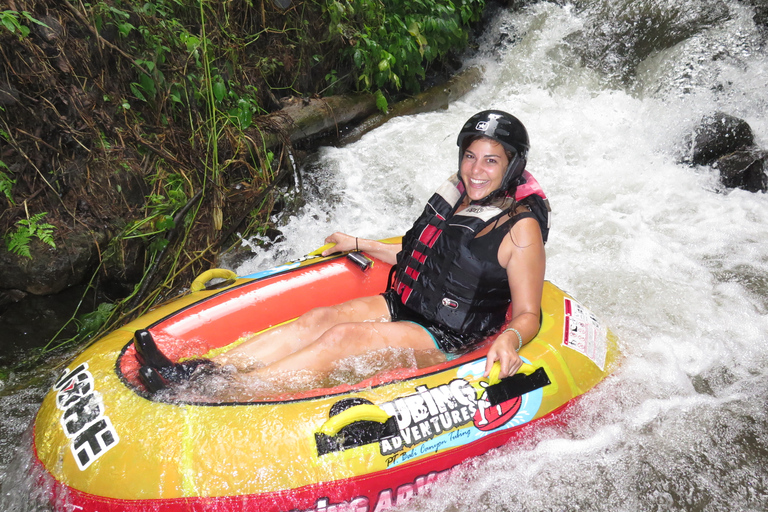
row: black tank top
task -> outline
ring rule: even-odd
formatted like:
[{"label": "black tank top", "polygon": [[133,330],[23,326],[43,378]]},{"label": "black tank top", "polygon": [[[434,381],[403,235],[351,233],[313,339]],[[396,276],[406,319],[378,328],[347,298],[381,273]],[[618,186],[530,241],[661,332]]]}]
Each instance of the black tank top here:
[{"label": "black tank top", "polygon": [[532,212],[526,211],[517,214],[510,220],[499,227],[493,229],[485,235],[478,236],[470,242],[469,247],[471,252],[478,260],[495,262],[500,267],[498,263],[498,253],[500,245],[503,239],[509,232],[516,223],[525,218],[536,218]]}]

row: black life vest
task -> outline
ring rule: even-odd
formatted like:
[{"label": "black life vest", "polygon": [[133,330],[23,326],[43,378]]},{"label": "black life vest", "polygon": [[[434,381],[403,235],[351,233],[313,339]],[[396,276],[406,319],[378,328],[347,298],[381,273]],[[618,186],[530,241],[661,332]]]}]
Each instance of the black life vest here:
[{"label": "black life vest", "polygon": [[[469,249],[470,242],[486,227],[507,215],[519,204],[526,204],[539,223],[545,242],[549,229],[549,203],[541,188],[531,174],[525,171],[522,177],[525,182],[517,187],[514,201],[511,197],[498,198],[487,205],[471,205],[460,212],[455,212],[466,194],[463,183],[455,176],[444,183],[429,200],[422,214],[403,238],[402,251],[398,254],[394,279],[391,285],[404,305],[429,320],[445,326],[458,333],[464,334],[491,333],[503,325],[511,299],[506,270],[500,266],[494,252],[493,261],[480,260]],[[499,229],[511,229],[505,222]]]}]

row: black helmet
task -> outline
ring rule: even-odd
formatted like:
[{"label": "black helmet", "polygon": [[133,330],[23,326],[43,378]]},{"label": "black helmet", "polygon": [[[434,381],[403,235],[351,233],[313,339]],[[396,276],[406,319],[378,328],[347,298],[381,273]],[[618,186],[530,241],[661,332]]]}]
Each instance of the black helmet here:
[{"label": "black helmet", "polygon": [[463,126],[458,136],[457,143],[460,149],[459,156],[459,179],[461,179],[460,168],[463,154],[469,144],[468,139],[475,137],[487,137],[498,142],[513,155],[510,161],[501,185],[500,190],[506,191],[512,184],[516,184],[524,169],[527,161],[527,154],[529,147],[529,140],[527,132],[523,124],[515,117],[505,112],[497,110],[486,110],[473,115]]}]

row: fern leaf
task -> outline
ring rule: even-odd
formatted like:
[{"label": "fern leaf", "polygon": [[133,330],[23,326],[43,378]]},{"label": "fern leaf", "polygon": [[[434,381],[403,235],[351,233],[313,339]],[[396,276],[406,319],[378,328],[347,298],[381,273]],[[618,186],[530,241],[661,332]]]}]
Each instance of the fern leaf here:
[{"label": "fern leaf", "polygon": [[9,251],[20,256],[30,258],[31,260],[31,255],[29,247],[30,234],[28,230],[20,227],[17,231],[11,234],[7,239],[7,246]]},{"label": "fern leaf", "polygon": [[43,224],[38,226],[35,232],[35,235],[38,239],[56,249],[52,234],[55,227],[49,224]]},{"label": "fern leaf", "polygon": [[[11,193],[13,185],[15,184],[15,180],[11,179],[6,173],[0,170],[0,193],[4,195],[13,206],[15,204],[12,197]],[[7,167],[4,162],[0,161],[0,168]]]}]

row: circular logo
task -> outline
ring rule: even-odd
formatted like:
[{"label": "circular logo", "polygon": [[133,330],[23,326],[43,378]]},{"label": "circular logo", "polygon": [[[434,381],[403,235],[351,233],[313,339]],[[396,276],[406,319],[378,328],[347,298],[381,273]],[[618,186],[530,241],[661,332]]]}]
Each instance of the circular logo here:
[{"label": "circular logo", "polygon": [[478,407],[474,414],[473,421],[476,428],[483,431],[489,431],[500,427],[513,418],[520,408],[522,400],[521,397],[516,397],[495,406],[490,406],[485,393],[484,393],[477,403]]}]

